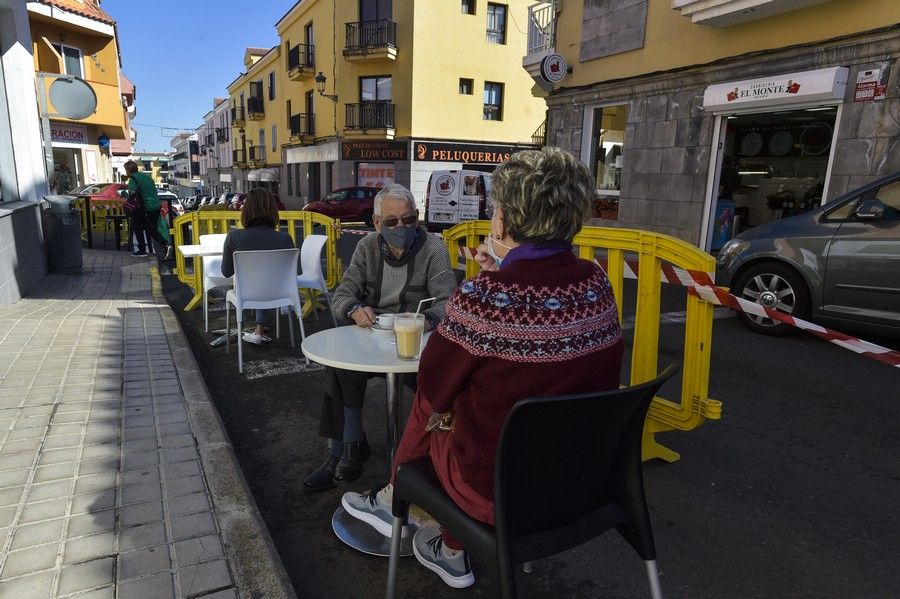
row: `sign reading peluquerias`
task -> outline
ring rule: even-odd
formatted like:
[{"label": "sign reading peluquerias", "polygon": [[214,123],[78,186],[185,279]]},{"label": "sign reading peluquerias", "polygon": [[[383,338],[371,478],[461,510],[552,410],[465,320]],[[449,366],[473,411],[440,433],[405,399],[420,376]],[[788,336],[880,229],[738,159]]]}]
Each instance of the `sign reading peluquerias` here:
[{"label": "sign reading peluquerias", "polygon": [[763,106],[801,104],[813,102],[843,100],[845,93],[849,70],[843,66],[810,71],[784,74],[763,78],[719,84],[707,87],[704,94],[704,110],[714,112],[719,112]]}]

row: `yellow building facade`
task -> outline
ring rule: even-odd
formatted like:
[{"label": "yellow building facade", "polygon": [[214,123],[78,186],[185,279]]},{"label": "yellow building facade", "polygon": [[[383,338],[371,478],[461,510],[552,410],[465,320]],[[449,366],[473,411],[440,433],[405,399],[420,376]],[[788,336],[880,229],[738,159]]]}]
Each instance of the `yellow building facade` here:
[{"label": "yellow building facade", "polygon": [[[360,185],[377,187],[393,181],[409,186],[419,202],[424,202],[424,188],[433,170],[468,168],[491,171],[500,157],[517,148],[532,147],[532,136],[545,120],[545,103],[531,93],[534,82],[519,67],[525,48],[524,22],[529,2],[415,2],[411,0],[348,2],[313,0],[296,3],[276,25],[280,45],[261,58],[246,57],[255,61],[228,89],[234,107],[240,106],[240,93],[250,98],[249,82],[263,80],[265,115],[258,125],[247,112],[243,127],[246,141],[257,146],[260,127],[266,131],[267,152],[271,154],[271,127],[277,127],[281,157],[266,157],[266,168],[281,166],[277,191],[288,206],[298,207],[337,188]],[[269,100],[270,63],[275,65],[275,100]],[[240,127],[235,123],[235,156],[240,153]],[[265,171],[257,176],[272,177]]]},{"label": "yellow building facade", "polygon": [[[900,128],[892,114],[899,112],[900,3],[890,0],[769,0],[706,2],[702,0],[593,2],[589,0],[534,2],[528,12],[528,46],[521,65],[549,92],[547,141],[576,153],[592,169],[597,181],[598,210],[606,208],[603,224],[643,228],[672,234],[712,251],[739,230],[810,209],[874,179],[900,169],[900,154],[892,150],[900,140]],[[541,69],[555,62],[571,70],[554,82]]]},{"label": "yellow building facade", "polygon": [[258,184],[263,184],[277,193],[282,161],[282,145],[288,141],[286,114],[282,111],[284,78],[280,72],[281,60],[280,46],[269,48],[248,48],[244,55],[244,72],[227,87],[231,102],[232,143],[233,153],[232,181],[234,191],[245,191]]},{"label": "yellow building facade", "polygon": [[[91,86],[97,97],[96,112],[78,121],[59,117],[51,117],[50,124],[55,169],[50,181],[60,193],[82,184],[112,182],[113,174],[110,162],[110,139],[128,139],[130,133],[126,120],[120,84],[120,63],[116,37],[115,21],[92,0],[48,0],[27,3],[32,42],[32,50],[36,72],[67,74],[82,78]],[[45,76],[42,83],[49,88],[54,78]],[[48,98],[49,113],[55,113],[56,109]],[[40,77],[37,85],[42,85]]]}]

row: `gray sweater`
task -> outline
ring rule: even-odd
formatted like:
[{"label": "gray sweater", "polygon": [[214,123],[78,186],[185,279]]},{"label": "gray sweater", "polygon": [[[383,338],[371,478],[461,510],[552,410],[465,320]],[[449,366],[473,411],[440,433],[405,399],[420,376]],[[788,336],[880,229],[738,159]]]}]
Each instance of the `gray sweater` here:
[{"label": "gray sweater", "polygon": [[264,225],[258,225],[243,229],[233,229],[228,233],[224,243],[221,269],[224,276],[231,277],[234,273],[233,255],[235,251],[262,250],[289,249],[295,247],[292,238],[287,234]]},{"label": "gray sweater", "polygon": [[420,229],[419,237],[404,257],[393,265],[382,256],[380,235],[374,233],[366,236],[358,243],[341,282],[334,291],[331,300],[332,309],[336,317],[347,319],[347,310],[356,303],[372,307],[376,313],[389,312],[415,312],[419,301],[429,297],[437,297],[424,312],[436,327],[443,317],[446,302],[456,287],[456,277],[451,268],[447,249],[441,239]]}]

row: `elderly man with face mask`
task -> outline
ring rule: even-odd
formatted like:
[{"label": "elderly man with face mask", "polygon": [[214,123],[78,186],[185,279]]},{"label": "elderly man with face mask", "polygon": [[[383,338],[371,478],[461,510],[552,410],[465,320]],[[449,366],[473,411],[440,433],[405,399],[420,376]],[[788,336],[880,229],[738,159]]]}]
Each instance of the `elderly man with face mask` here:
[{"label": "elderly man with face mask", "polygon": [[[352,320],[356,326],[371,327],[379,313],[415,312],[420,300],[432,297],[437,299],[423,312],[426,322],[426,330],[436,327],[443,317],[445,303],[456,287],[456,278],[451,268],[447,249],[440,238],[429,234],[418,225],[418,215],[412,193],[401,185],[393,184],[385,187],[375,196],[373,222],[376,233],[365,236],[357,246],[342,280],[332,296],[331,307],[336,317]],[[337,484],[349,483],[360,477],[363,464],[370,454],[362,424],[362,408],[367,382],[374,374],[332,368],[328,368],[319,429],[319,434],[328,439],[329,457],[304,480],[304,490],[311,492],[326,490]]]}]

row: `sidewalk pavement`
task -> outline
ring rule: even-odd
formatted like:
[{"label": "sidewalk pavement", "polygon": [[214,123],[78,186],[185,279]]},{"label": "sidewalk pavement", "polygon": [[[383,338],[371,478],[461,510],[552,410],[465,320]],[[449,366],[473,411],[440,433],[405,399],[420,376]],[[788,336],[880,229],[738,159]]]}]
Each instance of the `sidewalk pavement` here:
[{"label": "sidewalk pavement", "polygon": [[194,598],[295,597],[292,588],[235,459],[234,454],[177,320],[161,295],[155,259],[135,259],[125,253],[85,249],[83,275],[47,275],[25,300],[0,308],[0,596],[20,599],[54,597]]}]

